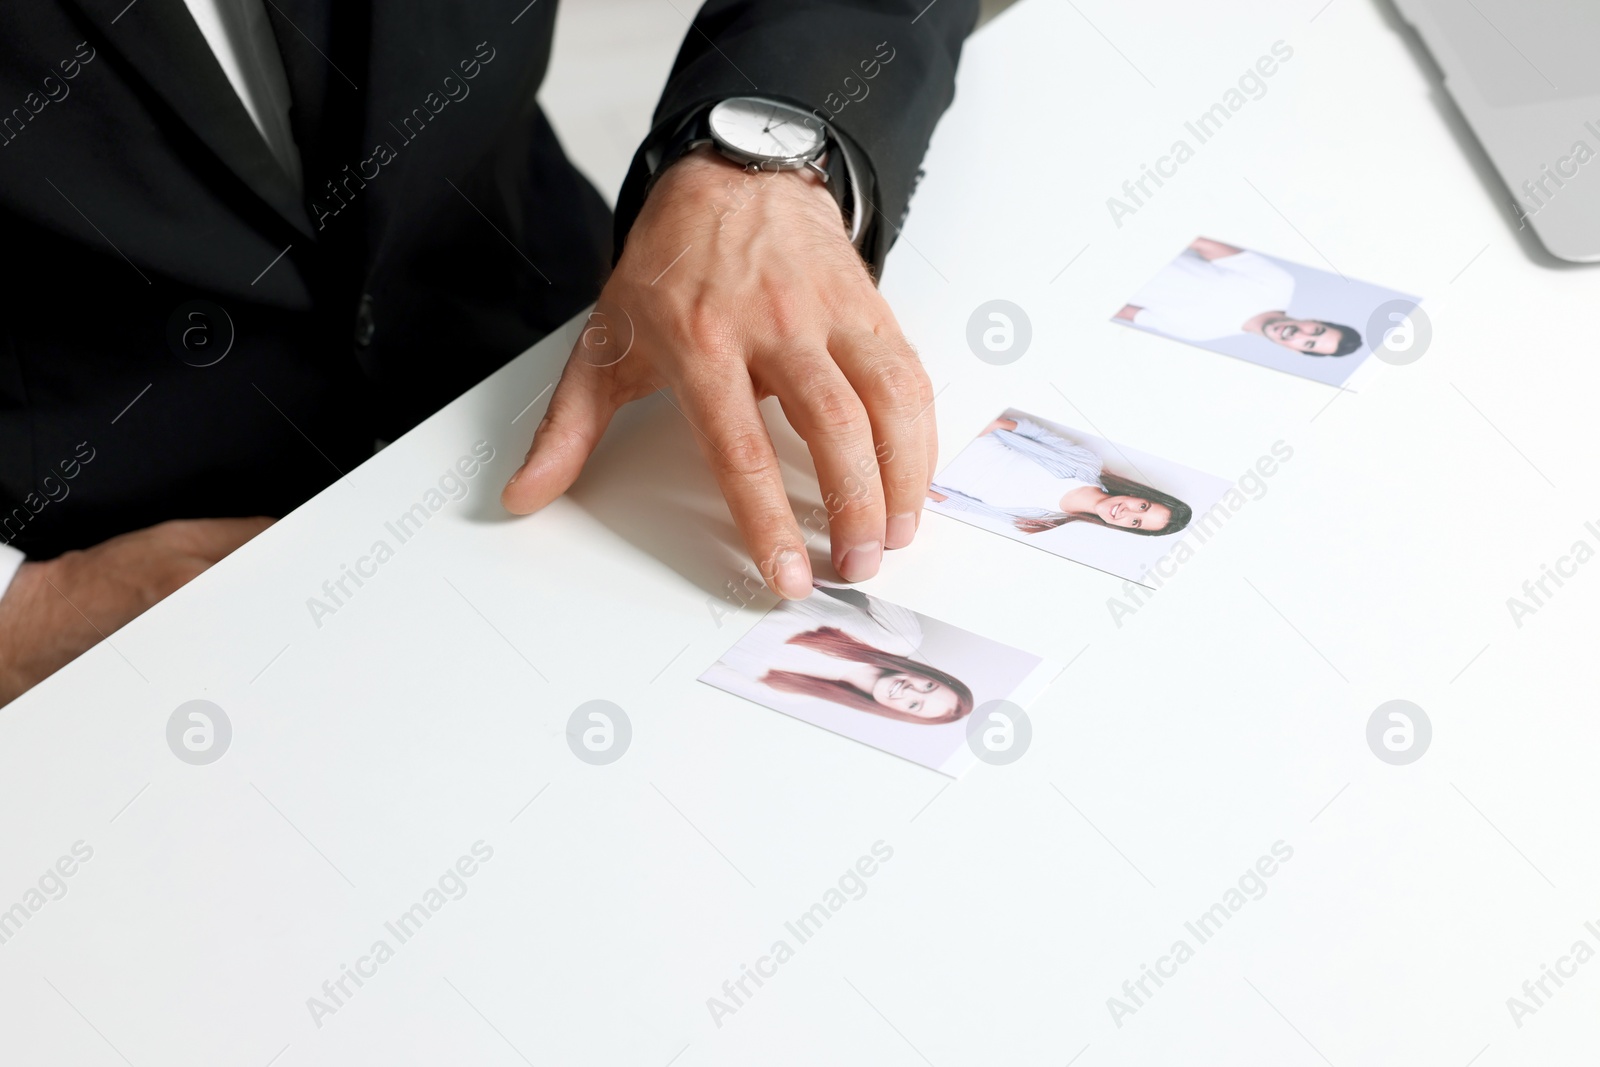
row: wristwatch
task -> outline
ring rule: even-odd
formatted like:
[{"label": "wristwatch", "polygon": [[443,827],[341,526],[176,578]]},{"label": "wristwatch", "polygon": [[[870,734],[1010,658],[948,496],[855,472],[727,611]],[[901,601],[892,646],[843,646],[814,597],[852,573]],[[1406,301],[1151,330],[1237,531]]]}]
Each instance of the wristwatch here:
[{"label": "wristwatch", "polygon": [[820,118],[793,105],[764,97],[732,97],[690,114],[658,151],[646,153],[651,185],[670,164],[697,147],[707,145],[751,172],[809,169],[818,174],[839,205],[852,243],[859,248],[866,229],[867,209],[860,185],[860,170],[853,147]]}]

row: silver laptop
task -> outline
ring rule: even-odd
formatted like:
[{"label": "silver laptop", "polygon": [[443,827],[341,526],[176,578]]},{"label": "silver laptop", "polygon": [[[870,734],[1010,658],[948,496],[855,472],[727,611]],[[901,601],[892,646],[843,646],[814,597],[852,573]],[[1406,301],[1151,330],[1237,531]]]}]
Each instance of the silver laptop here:
[{"label": "silver laptop", "polygon": [[1450,92],[1506,184],[1519,224],[1531,228],[1549,251],[1561,259],[1579,262],[1600,262],[1600,0],[1392,0],[1402,17],[1411,24],[1434,58]]}]

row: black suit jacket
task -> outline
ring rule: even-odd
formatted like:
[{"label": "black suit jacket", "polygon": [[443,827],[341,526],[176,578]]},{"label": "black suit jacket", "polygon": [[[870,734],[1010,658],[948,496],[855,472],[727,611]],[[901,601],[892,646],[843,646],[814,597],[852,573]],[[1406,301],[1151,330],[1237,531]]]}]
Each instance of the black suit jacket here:
[{"label": "black suit jacket", "polygon": [[[580,310],[596,296],[613,256],[612,218],[602,199],[568,161],[534,97],[547,67],[556,4],[509,0],[470,4],[408,0],[276,0],[270,5],[295,98],[292,116],[306,171],[302,196],[274,160],[181,0],[64,0],[0,6],[0,232],[9,275],[0,292],[0,538],[42,558],[169,518],[284,514],[371,454],[374,439],[399,435]],[[871,160],[875,224],[866,255],[880,263],[904,214],[933,124],[949,102],[960,44],[976,19],[976,0],[711,0],[690,27],[655,118],[659,141],[685,112],[728,95],[759,94],[791,100],[830,118]],[[637,159],[617,209],[626,229],[644,193]]]}]

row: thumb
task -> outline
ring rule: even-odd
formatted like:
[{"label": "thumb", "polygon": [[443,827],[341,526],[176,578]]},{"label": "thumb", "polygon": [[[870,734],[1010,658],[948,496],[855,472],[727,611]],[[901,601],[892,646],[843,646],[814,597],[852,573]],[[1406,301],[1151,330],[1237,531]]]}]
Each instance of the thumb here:
[{"label": "thumb", "polygon": [[550,400],[547,412],[537,428],[527,456],[502,490],[501,503],[513,514],[528,514],[544,507],[572,486],[617,409],[608,368],[596,366],[575,355],[568,363]]}]

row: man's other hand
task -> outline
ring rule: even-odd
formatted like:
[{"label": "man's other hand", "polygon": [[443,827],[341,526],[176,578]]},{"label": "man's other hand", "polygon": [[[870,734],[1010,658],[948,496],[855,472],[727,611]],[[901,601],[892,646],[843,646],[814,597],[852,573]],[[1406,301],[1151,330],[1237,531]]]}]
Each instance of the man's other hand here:
[{"label": "man's other hand", "polygon": [[68,552],[52,560],[24,563],[0,601],[0,704],[7,703],[117,630],[265,529],[274,520],[267,518],[234,518],[207,520],[177,520],[121,535],[84,550]]}]

